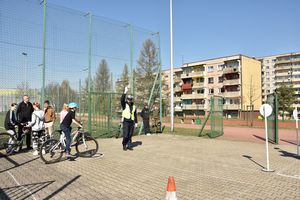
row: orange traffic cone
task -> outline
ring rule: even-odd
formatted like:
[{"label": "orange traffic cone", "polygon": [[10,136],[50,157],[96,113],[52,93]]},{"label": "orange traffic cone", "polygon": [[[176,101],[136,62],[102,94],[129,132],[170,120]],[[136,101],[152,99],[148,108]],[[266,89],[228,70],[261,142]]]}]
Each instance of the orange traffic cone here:
[{"label": "orange traffic cone", "polygon": [[176,193],[176,189],[174,177],[169,177],[168,180],[167,191],[166,196],[166,200],[177,200]]}]

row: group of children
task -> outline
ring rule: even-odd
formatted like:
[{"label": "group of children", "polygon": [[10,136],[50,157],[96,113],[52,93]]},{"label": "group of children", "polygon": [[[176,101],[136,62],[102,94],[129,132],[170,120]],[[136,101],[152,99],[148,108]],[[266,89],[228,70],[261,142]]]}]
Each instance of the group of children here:
[{"label": "group of children", "polygon": [[[45,135],[47,137],[52,137],[53,131],[54,123],[56,116],[54,109],[49,105],[49,101],[47,99],[44,103],[44,109],[42,110],[40,105],[38,102],[30,103],[29,98],[26,94],[24,97],[23,95],[23,100],[20,104],[12,103],[9,111],[7,112],[4,123],[4,127],[9,134],[13,135],[17,134],[18,139],[20,140],[24,130],[30,128],[31,130],[26,136],[27,150],[31,149],[30,145],[32,141],[33,156],[39,154],[38,150],[40,142],[40,138]],[[68,104],[64,103],[62,111],[60,113],[60,128],[66,136],[66,149],[67,157],[74,157],[70,154],[71,136],[71,124],[74,123],[81,128],[82,124],[75,118],[75,112],[78,105],[74,102]],[[16,127],[18,127],[18,132],[16,132]]]}]

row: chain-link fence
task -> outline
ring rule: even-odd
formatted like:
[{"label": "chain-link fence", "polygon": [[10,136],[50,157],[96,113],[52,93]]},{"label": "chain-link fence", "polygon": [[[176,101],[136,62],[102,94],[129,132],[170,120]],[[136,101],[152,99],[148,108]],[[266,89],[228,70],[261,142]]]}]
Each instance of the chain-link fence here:
[{"label": "chain-link fence", "polygon": [[[130,92],[137,96],[137,104],[141,105],[150,98],[155,75],[161,69],[159,34],[130,24],[93,15],[92,13],[73,10],[37,0],[1,0],[0,5],[0,92],[0,112],[6,112],[12,102],[21,102],[23,94],[29,94],[31,102],[36,101],[41,102],[48,99],[58,113],[62,108],[63,103],[75,101],[80,104],[80,112],[82,116],[88,115],[88,120],[91,116],[92,108],[89,104],[91,100],[91,92],[111,92],[121,93],[126,85],[130,83]],[[152,77],[141,83],[140,76],[144,77],[148,73]],[[150,63],[151,70],[144,68],[148,66],[145,55],[152,59]],[[91,119],[89,121],[89,128],[91,128]],[[147,54],[140,54],[143,50]]]}]

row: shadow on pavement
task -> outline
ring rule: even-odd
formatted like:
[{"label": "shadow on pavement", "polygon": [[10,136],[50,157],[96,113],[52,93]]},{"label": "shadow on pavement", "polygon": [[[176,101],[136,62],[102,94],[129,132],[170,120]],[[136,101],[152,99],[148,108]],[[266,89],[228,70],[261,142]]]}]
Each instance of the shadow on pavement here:
[{"label": "shadow on pavement", "polygon": [[79,178],[80,178],[81,175],[79,175],[75,177],[63,185],[58,189],[46,197],[45,196],[44,200],[48,200],[52,198],[60,192],[62,191],[67,187],[74,182]]},{"label": "shadow on pavement", "polygon": [[280,138],[281,141],[295,145],[297,145],[295,142],[287,140],[281,139]]},{"label": "shadow on pavement", "polygon": [[296,154],[288,152],[279,148],[277,148],[278,152],[279,152],[282,154],[279,156],[288,157],[294,158],[300,160],[300,156]]},{"label": "shadow on pavement", "polygon": [[[48,186],[54,182],[56,181],[47,181],[45,182],[35,183],[22,185],[11,187],[4,188],[0,188],[0,198],[1,200],[16,199],[21,199],[23,200],[28,199],[34,194]],[[28,190],[32,193],[30,193],[26,190]]]},{"label": "shadow on pavement", "polygon": [[131,147],[134,148],[140,145],[142,145],[142,141],[136,141],[131,143]]},{"label": "shadow on pavement", "polygon": [[7,156],[3,157],[0,159],[5,159],[14,165],[14,166],[7,169],[5,169],[1,171],[0,172],[0,173],[5,172],[18,167],[24,165],[33,161],[39,159],[39,157],[37,157],[33,159],[32,159],[20,164],[18,163],[14,160]]},{"label": "shadow on pavement", "polygon": [[[258,139],[265,141],[266,140],[265,137],[263,137],[256,135],[252,134],[254,135],[251,135]],[[274,144],[276,143],[274,142],[269,140],[269,143]]]},{"label": "shadow on pavement", "polygon": [[248,159],[252,162],[261,167],[262,168],[264,168],[264,166],[263,166],[254,160],[253,160],[251,156],[245,155],[242,156]]}]

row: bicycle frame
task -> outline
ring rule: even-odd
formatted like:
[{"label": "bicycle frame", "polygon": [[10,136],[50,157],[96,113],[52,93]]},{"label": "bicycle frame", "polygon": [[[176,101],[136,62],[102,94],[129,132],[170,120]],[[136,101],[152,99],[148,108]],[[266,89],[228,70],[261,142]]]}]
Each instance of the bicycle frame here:
[{"label": "bicycle frame", "polygon": [[[71,136],[73,136],[71,143],[71,146],[74,146],[74,143],[79,135],[81,135],[83,142],[83,143],[85,146],[86,147],[87,147],[85,139],[85,133],[82,131],[80,131],[80,128],[76,128],[78,129],[71,133]],[[66,144],[65,139],[66,139],[65,135],[62,131],[61,134],[60,139],[58,143],[58,144],[61,143],[65,148]],[[57,146],[58,145],[53,146],[56,148]],[[53,150],[52,148],[51,150]]]}]

